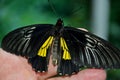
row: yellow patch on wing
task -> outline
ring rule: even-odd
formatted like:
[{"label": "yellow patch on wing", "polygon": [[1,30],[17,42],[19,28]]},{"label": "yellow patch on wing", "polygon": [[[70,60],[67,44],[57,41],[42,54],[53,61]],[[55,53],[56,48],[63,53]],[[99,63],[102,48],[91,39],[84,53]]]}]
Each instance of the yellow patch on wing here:
[{"label": "yellow patch on wing", "polygon": [[61,37],[60,40],[61,46],[63,49],[63,57],[61,57],[65,60],[71,60],[71,57],[66,43],[64,39],[64,38]]},{"label": "yellow patch on wing", "polygon": [[40,48],[37,55],[42,57],[46,57],[48,47],[52,44],[53,38],[53,36],[52,36],[48,37],[48,38],[43,44]]}]

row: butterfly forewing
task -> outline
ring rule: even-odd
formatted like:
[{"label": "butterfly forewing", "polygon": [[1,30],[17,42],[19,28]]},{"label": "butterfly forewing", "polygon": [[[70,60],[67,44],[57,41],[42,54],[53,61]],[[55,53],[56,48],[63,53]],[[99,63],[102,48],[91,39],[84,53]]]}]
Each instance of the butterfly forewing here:
[{"label": "butterfly forewing", "polygon": [[50,32],[53,26],[54,25],[48,24],[35,24],[37,25],[32,25],[17,29],[9,33],[8,32],[8,36],[7,34],[2,41],[2,45],[1,45],[3,49],[14,54],[15,54],[27,57],[32,57],[36,55],[38,51],[38,50],[40,47],[44,42],[50,35]]},{"label": "butterfly forewing", "polygon": [[[103,68],[120,68],[120,50],[119,50],[111,45],[110,43],[90,33],[82,30],[74,29],[76,28],[66,27],[65,29],[64,37],[66,41],[70,51],[72,58],[72,62],[75,64],[80,67],[82,66],[86,67]],[[67,37],[65,34],[68,34]]]}]

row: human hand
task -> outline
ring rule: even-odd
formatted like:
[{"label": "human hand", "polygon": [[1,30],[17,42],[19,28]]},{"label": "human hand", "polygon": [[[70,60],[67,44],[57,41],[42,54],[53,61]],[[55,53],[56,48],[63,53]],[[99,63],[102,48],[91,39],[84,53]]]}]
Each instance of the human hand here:
[{"label": "human hand", "polygon": [[32,65],[28,64],[27,59],[23,58],[19,56],[14,55],[4,51],[5,50],[0,49],[0,80],[106,80],[106,72],[104,70],[100,69],[86,69],[81,71],[74,75],[70,76],[59,77],[49,78],[49,77],[57,74],[56,72],[57,68],[56,67],[52,65],[51,60],[50,58],[50,63],[48,68],[48,72],[44,73],[35,73],[34,69],[33,71],[31,66]]}]

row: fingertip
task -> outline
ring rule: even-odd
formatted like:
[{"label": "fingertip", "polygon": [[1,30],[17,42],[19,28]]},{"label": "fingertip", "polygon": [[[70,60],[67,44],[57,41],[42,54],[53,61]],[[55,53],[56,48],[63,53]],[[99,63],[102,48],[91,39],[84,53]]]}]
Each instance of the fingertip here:
[{"label": "fingertip", "polygon": [[76,79],[73,80],[106,80],[106,72],[102,69],[87,69],[80,71],[77,75],[71,76]]},{"label": "fingertip", "polygon": [[106,80],[106,72],[104,70],[98,69],[87,69],[83,70],[76,74],[71,76],[63,77],[59,77],[48,79],[49,80]]}]

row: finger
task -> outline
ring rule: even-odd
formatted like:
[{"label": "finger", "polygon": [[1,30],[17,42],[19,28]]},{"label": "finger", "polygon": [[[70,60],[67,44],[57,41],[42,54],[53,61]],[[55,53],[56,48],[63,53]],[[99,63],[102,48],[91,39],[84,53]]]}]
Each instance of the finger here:
[{"label": "finger", "polygon": [[104,70],[96,69],[85,69],[87,70],[83,70],[79,72],[79,73],[71,76],[65,77],[59,77],[48,79],[46,80],[106,80],[106,72]]},{"label": "finger", "polygon": [[34,71],[32,71],[32,69],[30,65],[25,65],[27,64],[27,60],[22,58],[18,58],[18,57],[12,54],[10,54],[6,52],[1,49],[0,50],[0,80],[37,80],[37,77]]}]

